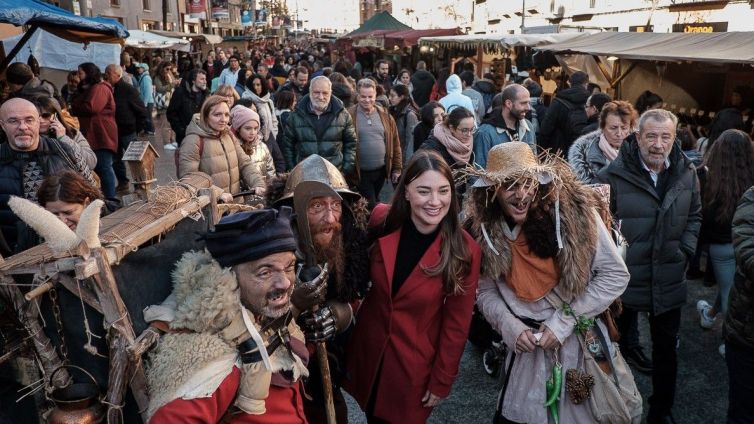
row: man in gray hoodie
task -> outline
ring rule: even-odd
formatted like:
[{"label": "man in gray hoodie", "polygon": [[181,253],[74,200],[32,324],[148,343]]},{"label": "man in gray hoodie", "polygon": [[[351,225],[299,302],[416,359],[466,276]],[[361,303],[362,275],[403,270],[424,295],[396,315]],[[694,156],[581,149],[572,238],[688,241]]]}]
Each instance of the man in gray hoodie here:
[{"label": "man in gray hoodie", "polygon": [[470,98],[472,102],[474,109],[473,111],[475,115],[477,125],[480,124],[486,112],[484,100],[481,94],[472,87],[474,83],[474,75],[472,71],[463,71],[459,76],[461,80],[463,89],[462,94]]}]

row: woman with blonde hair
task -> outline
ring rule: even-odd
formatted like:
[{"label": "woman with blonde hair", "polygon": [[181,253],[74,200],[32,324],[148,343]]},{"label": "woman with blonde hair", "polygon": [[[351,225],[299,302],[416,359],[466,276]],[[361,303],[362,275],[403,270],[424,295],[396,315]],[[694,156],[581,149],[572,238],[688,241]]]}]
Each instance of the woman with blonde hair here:
[{"label": "woman with blonde hair", "polygon": [[247,188],[255,194],[262,195],[266,187],[265,180],[254,165],[251,159],[244,151],[240,143],[230,132],[230,109],[226,98],[218,95],[211,95],[204,103],[199,114],[195,114],[186,131],[186,136],[179,147],[178,170],[178,178],[182,177],[191,172],[199,171],[210,175],[215,185],[224,191],[221,200],[228,202],[233,201],[233,195],[242,191],[241,186],[243,182]]},{"label": "woman with blonde hair", "polygon": [[232,108],[241,98],[237,91],[232,86],[228,85],[220,85],[217,89],[213,94],[219,96],[223,97],[227,104],[229,108]]}]

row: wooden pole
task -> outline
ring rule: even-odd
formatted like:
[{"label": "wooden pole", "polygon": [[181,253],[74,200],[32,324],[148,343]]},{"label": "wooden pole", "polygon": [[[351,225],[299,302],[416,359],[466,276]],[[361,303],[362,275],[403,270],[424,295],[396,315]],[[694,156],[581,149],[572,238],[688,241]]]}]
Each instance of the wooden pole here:
[{"label": "wooden pole", "polygon": [[[63,363],[49,338],[45,334],[39,321],[38,310],[26,302],[21,292],[15,284],[15,281],[9,276],[2,276],[2,281],[0,281],[0,295],[4,297],[10,304],[17,315],[18,320],[23,324],[28,332],[41,364],[45,376],[47,376],[55,370],[61,367]],[[55,381],[50,382],[53,387],[64,387],[71,383],[71,378],[66,370],[62,370],[55,375]]]},{"label": "wooden pole", "polygon": [[332,381],[326,344],[323,340],[316,343],[317,354],[322,380],[326,410],[327,424],[336,424],[336,418],[334,406],[334,399]]},{"label": "wooden pole", "polygon": [[5,70],[10,63],[31,37],[38,28],[38,25],[32,25],[29,29],[17,43],[0,63],[0,73],[5,71]]},{"label": "wooden pole", "polygon": [[[105,328],[109,328],[108,333],[110,341],[109,357],[110,361],[108,380],[108,389],[103,403],[107,405],[107,422],[111,424],[118,424],[123,422],[121,409],[125,399],[126,387],[134,365],[128,358],[127,348],[134,342],[135,334],[127,309],[119,293],[114,275],[106,257],[104,249],[100,248],[93,251],[92,255],[96,262],[99,272],[93,275],[94,289],[103,311]],[[142,369],[138,367],[131,380],[132,392],[140,410],[145,412],[148,405],[148,397],[146,391],[146,381]]]}]

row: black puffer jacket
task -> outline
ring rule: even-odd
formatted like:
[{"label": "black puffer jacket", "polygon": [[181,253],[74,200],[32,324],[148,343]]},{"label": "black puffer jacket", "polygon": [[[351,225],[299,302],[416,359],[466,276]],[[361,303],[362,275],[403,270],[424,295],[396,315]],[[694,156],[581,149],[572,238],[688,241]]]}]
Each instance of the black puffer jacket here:
[{"label": "black puffer jacket", "polygon": [[571,127],[570,112],[569,106],[583,111],[584,106],[589,96],[589,92],[581,86],[578,86],[558,91],[555,98],[551,103],[544,118],[540,120],[540,124],[537,136],[538,145],[543,148],[547,148],[556,151],[560,150],[564,156],[566,155],[571,145],[580,134],[583,128],[578,129],[578,133],[574,134]]},{"label": "black puffer jacket", "polygon": [[176,142],[180,145],[185,137],[187,128],[194,114],[199,112],[203,103],[207,96],[206,91],[193,91],[191,82],[185,81],[174,91],[168,108],[166,112],[166,117],[169,122],[171,127],[176,134]]},{"label": "black puffer jacket", "polygon": [[754,350],[754,188],[750,188],[744,195],[741,200],[734,216],[732,231],[737,267],[734,284],[729,295],[729,306],[723,329],[724,337],[726,341],[746,348]]},{"label": "black puffer jacket", "polygon": [[310,97],[306,94],[297,104],[295,109],[289,116],[280,147],[286,163],[286,168],[290,170],[301,161],[312,154],[318,154],[329,161],[345,174],[354,173],[356,160],[357,138],[352,118],[339,99],[331,96],[331,102],[326,111],[320,117],[310,110]]},{"label": "black puffer jacket", "polygon": [[129,84],[125,80],[121,79],[113,86],[113,95],[116,105],[115,118],[118,128],[118,135],[121,137],[144,130],[147,116],[147,111],[140,97],[139,90]]},{"label": "black puffer jacket", "polygon": [[621,230],[629,245],[626,258],[626,264],[631,276],[628,287],[622,297],[624,304],[633,309],[659,314],[682,306],[686,303],[687,290],[684,277],[688,259],[694,254],[701,223],[701,208],[698,179],[693,164],[682,153],[678,145],[674,143],[670,156],[670,167],[659,178],[666,178],[664,197],[660,197],[653,186],[649,175],[640,162],[638,142],[626,140],[622,146],[618,158],[597,175],[596,181],[611,185],[611,210],[617,220],[621,220]]},{"label": "black puffer jacket", "polygon": [[429,71],[423,70],[417,70],[411,77],[411,83],[413,87],[412,97],[419,107],[424,105],[429,102],[430,95],[435,82],[435,77]]}]

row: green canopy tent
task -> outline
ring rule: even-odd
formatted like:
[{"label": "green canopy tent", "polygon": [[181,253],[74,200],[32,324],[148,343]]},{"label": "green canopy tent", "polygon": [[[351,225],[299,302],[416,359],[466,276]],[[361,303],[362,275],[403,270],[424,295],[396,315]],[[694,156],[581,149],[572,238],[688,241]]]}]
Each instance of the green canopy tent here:
[{"label": "green canopy tent", "polygon": [[382,11],[366,21],[357,29],[346,35],[347,38],[357,34],[366,33],[378,30],[388,30],[392,31],[411,30],[412,28],[400,22],[389,13],[385,11]]}]

